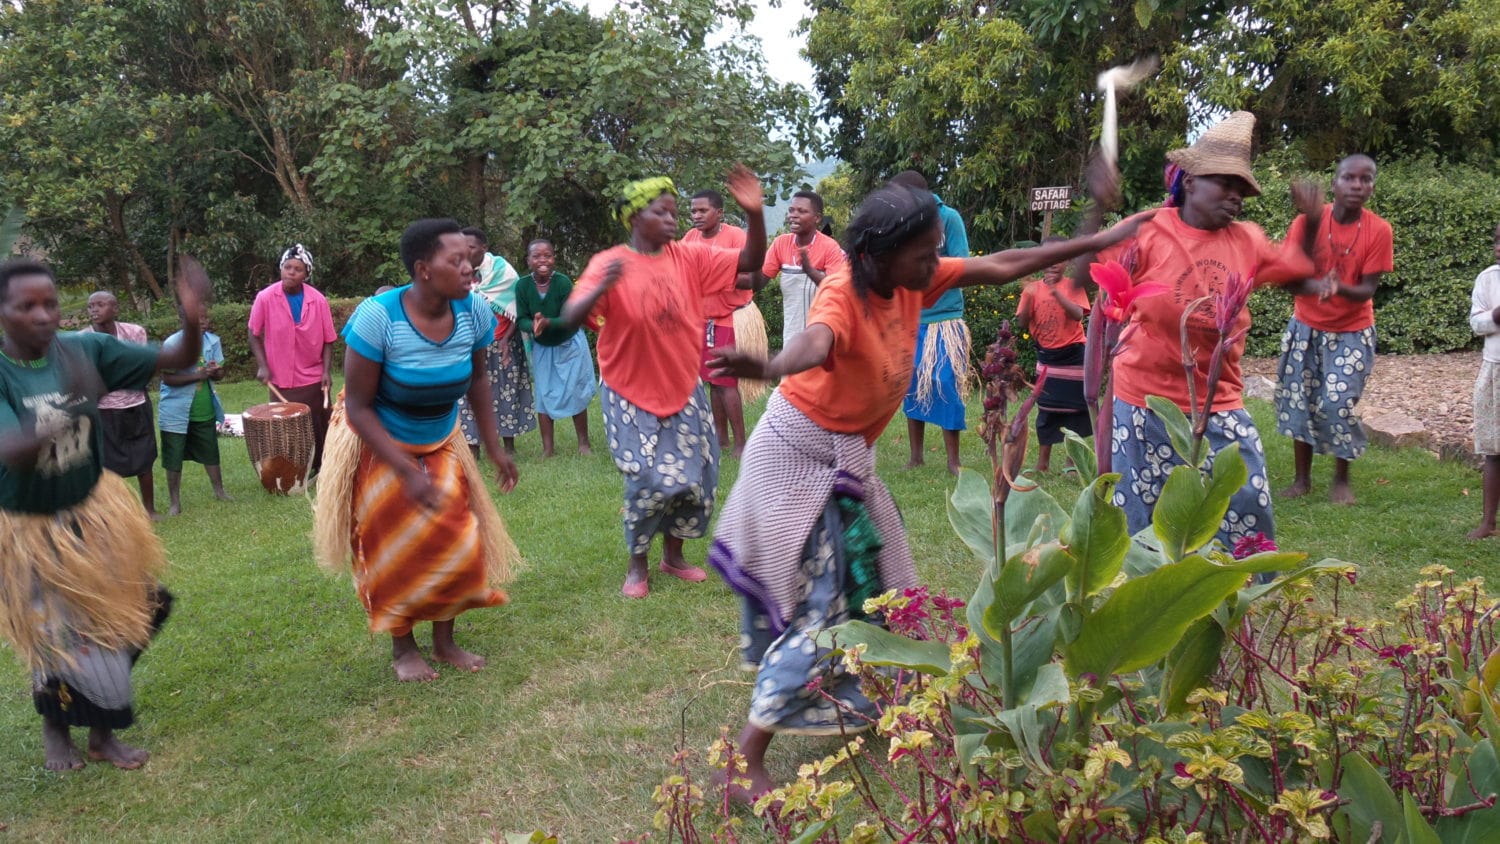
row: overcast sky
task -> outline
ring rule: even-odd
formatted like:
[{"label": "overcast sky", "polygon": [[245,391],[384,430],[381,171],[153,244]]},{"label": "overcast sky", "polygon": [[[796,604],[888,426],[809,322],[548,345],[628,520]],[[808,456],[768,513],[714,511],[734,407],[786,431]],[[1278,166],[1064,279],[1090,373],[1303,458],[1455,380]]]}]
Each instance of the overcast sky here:
[{"label": "overcast sky", "polygon": [[[812,69],[799,52],[805,44],[805,35],[796,33],[800,19],[809,14],[806,0],[782,0],[774,9],[768,0],[751,0],[756,10],[756,17],[749,27],[751,33],[760,39],[766,54],[770,75],[781,81],[799,83],[811,89]],[[587,7],[596,14],[605,14],[617,4],[612,0],[586,0]]]}]

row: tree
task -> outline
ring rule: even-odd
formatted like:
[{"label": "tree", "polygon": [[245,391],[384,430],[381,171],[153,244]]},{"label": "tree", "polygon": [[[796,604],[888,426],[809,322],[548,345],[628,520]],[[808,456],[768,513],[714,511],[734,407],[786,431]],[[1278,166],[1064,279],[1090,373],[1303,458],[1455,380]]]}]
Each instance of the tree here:
[{"label": "tree", "polygon": [[1152,52],[1163,56],[1163,74],[1120,101],[1122,167],[1129,206],[1148,205],[1160,197],[1163,153],[1184,144],[1188,131],[1233,107],[1256,112],[1262,143],[1269,147],[1292,146],[1308,167],[1321,168],[1339,155],[1362,149],[1389,158],[1424,152],[1448,159],[1492,162],[1500,132],[1499,94],[1487,83],[1500,63],[1500,20],[1483,0],[1422,0],[1402,4],[1336,0],[1314,5],[1295,0],[1226,3],[1209,0],[1138,0],[1134,4],[1008,0],[987,5],[963,5],[934,0],[815,0],[807,48],[826,116],[840,121],[834,150],[853,166],[865,189],[908,165],[924,170],[947,201],[971,218],[975,243],[992,249],[1038,233],[1023,203],[1029,187],[1077,180],[1096,137],[1100,111],[1094,77],[1109,67]]},{"label": "tree", "polygon": [[[531,237],[548,236],[566,253],[580,257],[619,240],[620,232],[609,211],[616,192],[625,181],[650,173],[670,174],[684,190],[720,184],[727,166],[742,159],[781,192],[799,175],[795,151],[810,151],[816,141],[808,98],[799,88],[770,81],[757,44],[736,41],[708,47],[708,35],[717,22],[744,20],[751,10],[742,0],[645,0],[600,18],[562,1],[540,0],[527,4],[466,5],[462,14],[419,14],[404,6],[404,26],[376,39],[373,50],[404,57],[410,70],[406,78],[443,86],[441,98],[394,90],[377,107],[344,109],[332,126],[330,151],[314,164],[320,185],[342,194],[336,183],[373,166],[393,176],[422,159],[449,161],[449,169],[425,177],[442,179],[457,215],[496,229],[490,240],[515,252]],[[372,113],[388,114],[397,102],[407,103],[423,128],[406,139],[395,138],[397,121],[371,121]],[[354,137],[378,141],[355,146]]]},{"label": "tree", "polygon": [[182,98],[139,84],[146,46],[134,38],[133,15],[142,10],[130,4],[76,3],[39,0],[20,6],[0,4],[0,112],[6,116],[0,122],[0,193],[25,210],[29,227],[51,250],[78,239],[96,246],[101,263],[112,268],[127,291],[138,278],[156,298],[164,295],[156,272],[144,254],[127,211],[144,186],[155,180],[172,156],[171,128],[185,109]]}]

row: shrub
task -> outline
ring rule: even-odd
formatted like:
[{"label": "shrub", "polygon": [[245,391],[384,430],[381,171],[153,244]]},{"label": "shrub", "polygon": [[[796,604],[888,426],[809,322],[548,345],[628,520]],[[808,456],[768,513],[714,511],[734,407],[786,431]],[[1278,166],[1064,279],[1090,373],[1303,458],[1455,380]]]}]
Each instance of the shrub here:
[{"label": "shrub", "polygon": [[[1155,504],[1152,525],[1133,537],[1112,496],[1119,474],[1095,475],[1069,509],[1013,472],[1025,443],[1007,432],[1025,427],[1027,402],[1014,422],[1005,418],[1017,378],[1003,334],[986,359],[985,438],[990,448],[994,483],[964,469],[949,502],[950,521],[983,567],[979,585],[968,604],[918,588],[873,598],[864,609],[887,627],[852,620],[817,634],[818,641],[860,676],[878,718],[843,709],[851,732],[868,728],[883,742],[882,754],[857,737],[823,760],[802,766],[797,780],[760,797],[753,810],[777,841],[1249,842],[1490,840],[1500,825],[1500,722],[1494,693],[1500,677],[1495,608],[1480,579],[1457,582],[1451,570],[1432,566],[1388,618],[1357,622],[1340,614],[1340,592],[1356,567],[1334,559],[1312,564],[1256,535],[1226,549],[1215,539],[1233,494],[1249,477],[1237,446],[1202,460],[1204,436],[1173,403],[1150,398],[1183,462],[1172,469]],[[680,752],[675,773],[657,791],[656,825],[670,840],[696,841],[705,799]],[[744,770],[736,749],[721,737],[710,756],[732,781]],[[738,841],[743,824],[721,800],[712,840]],[[1080,471],[1091,474],[1096,455],[1076,436],[1066,445]]]}]

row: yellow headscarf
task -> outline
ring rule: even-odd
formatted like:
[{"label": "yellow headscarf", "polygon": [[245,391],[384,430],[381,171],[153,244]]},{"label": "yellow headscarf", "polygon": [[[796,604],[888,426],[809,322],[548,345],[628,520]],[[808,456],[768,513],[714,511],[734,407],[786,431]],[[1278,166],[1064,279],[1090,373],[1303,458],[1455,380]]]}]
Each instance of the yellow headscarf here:
[{"label": "yellow headscarf", "polygon": [[630,223],[631,217],[643,210],[664,193],[676,193],[675,185],[669,177],[659,176],[633,182],[625,186],[615,204],[615,216],[629,233],[631,228]]}]

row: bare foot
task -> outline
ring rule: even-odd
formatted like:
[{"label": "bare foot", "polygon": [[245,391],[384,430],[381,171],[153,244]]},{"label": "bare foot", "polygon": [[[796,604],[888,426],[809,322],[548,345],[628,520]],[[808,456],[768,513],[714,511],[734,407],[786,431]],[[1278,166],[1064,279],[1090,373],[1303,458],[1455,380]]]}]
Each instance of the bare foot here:
[{"label": "bare foot", "polygon": [[178,516],[182,512],[180,504],[171,504],[167,514],[169,516]]},{"label": "bare foot", "polygon": [[437,672],[430,667],[418,651],[411,651],[403,654],[393,660],[393,666],[399,682],[429,682],[438,678]]},{"label": "bare foot", "polygon": [[554,451],[551,449],[544,449],[541,456],[546,459],[550,458],[554,456]]},{"label": "bare foot", "polygon": [[1351,487],[1347,484],[1335,484],[1330,490],[1330,499],[1334,504],[1351,505],[1356,504],[1356,499]]},{"label": "bare foot", "polygon": [[[770,780],[764,769],[742,773],[734,777],[737,781],[732,783],[728,781],[727,771],[721,769],[715,772],[712,780],[716,786],[724,789],[731,802],[746,805],[753,805],[760,796],[773,789],[774,785]],[[744,784],[747,780],[749,784],[748,789]]]},{"label": "bare foot", "polygon": [[739,444],[731,450],[731,456],[735,459],[742,459],[745,448],[744,444]]},{"label": "bare foot", "polygon": [[150,521],[156,522],[164,520],[166,517],[165,515],[155,511],[151,511],[148,513]]},{"label": "bare foot", "polygon": [[432,655],[435,661],[446,663],[467,671],[476,672],[482,669],[487,663],[485,658],[467,651],[453,644],[453,646],[442,648],[434,647]]},{"label": "bare foot", "polygon": [[216,499],[227,502],[234,501],[232,497],[228,495],[226,491],[221,489],[215,491],[214,495]]},{"label": "bare foot", "polygon": [[905,470],[909,470],[921,467],[924,465],[924,460],[920,458],[915,458],[908,461],[902,468]]},{"label": "bare foot", "polygon": [[1474,540],[1482,539],[1496,535],[1497,531],[1494,525],[1482,525],[1467,534],[1467,538]]},{"label": "bare foot", "polygon": [[143,749],[131,746],[119,741],[112,731],[106,731],[102,735],[98,732],[91,733],[89,741],[88,754],[91,759],[109,762],[119,769],[132,770],[142,767],[150,757],[149,753]]},{"label": "bare foot", "polygon": [[592,451],[590,446],[581,444],[579,447],[578,452],[581,456],[592,456]]},{"label": "bare foot", "polygon": [[1310,484],[1303,481],[1297,481],[1279,492],[1278,496],[1284,499],[1293,499],[1301,497],[1310,492]]},{"label": "bare foot", "polygon": [[962,467],[960,463],[948,463],[947,470],[950,475],[958,476],[959,472]]},{"label": "bare foot", "polygon": [[81,770],[86,764],[82,755],[74,744],[67,728],[43,721],[43,731],[45,766],[47,770],[58,771]]}]

